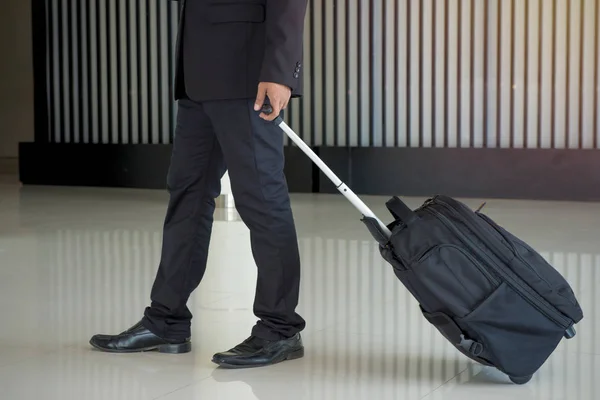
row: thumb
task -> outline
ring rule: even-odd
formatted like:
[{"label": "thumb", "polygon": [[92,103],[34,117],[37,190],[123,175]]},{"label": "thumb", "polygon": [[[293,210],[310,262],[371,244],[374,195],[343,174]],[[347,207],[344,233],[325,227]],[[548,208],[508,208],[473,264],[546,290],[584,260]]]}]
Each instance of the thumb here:
[{"label": "thumb", "polygon": [[266,89],[261,83],[258,88],[257,96],[255,101],[254,110],[259,112],[264,104],[266,96]]}]

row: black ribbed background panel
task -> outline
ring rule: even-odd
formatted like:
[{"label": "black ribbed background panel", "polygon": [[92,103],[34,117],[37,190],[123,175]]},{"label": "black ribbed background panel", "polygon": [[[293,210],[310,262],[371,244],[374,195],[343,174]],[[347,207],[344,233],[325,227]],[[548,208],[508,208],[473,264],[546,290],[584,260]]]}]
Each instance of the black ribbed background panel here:
[{"label": "black ribbed background panel", "polygon": [[[305,98],[291,103],[285,119],[312,146],[359,147],[428,147],[597,149],[599,145],[598,100],[600,3],[594,0],[309,0],[305,41]],[[176,105],[173,101],[174,54],[180,2],[136,0],[34,0],[34,21],[34,37],[45,39],[35,45],[36,81],[36,139],[55,143],[170,144],[174,133]]]},{"label": "black ribbed background panel", "polygon": [[46,54],[48,109],[47,127],[48,142],[60,143],[133,144],[137,143],[166,144],[171,142],[175,119],[172,95],[174,43],[176,39],[179,3],[172,1],[116,0],[46,0],[47,41]]}]

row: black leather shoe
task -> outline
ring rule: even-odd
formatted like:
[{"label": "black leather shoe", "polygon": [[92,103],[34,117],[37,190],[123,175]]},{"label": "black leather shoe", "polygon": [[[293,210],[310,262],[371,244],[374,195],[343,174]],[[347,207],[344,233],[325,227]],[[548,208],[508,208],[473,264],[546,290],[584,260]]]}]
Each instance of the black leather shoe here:
[{"label": "black leather shoe", "polygon": [[170,341],[157,336],[144,327],[140,321],[134,326],[118,335],[96,335],[91,338],[90,343],[93,347],[104,352],[119,353],[130,353],[150,351],[157,351],[163,353],[176,354],[185,353],[191,351],[191,344],[190,339],[183,341]]},{"label": "black leather shoe", "polygon": [[251,337],[242,343],[227,352],[214,354],[212,361],[221,367],[226,368],[240,368],[261,367],[276,364],[288,360],[298,359],[304,357],[304,349],[300,333],[291,338],[277,341],[269,341],[255,337]]}]

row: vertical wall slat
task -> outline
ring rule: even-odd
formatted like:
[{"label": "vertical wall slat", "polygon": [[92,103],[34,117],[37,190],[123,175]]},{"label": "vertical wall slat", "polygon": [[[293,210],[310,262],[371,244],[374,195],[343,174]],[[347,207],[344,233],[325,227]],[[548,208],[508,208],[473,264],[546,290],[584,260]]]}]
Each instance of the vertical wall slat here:
[{"label": "vertical wall slat", "polygon": [[584,70],[584,66],[583,62],[585,45],[588,40],[585,36],[585,19],[584,15],[585,5],[585,0],[579,0],[578,4],[579,10],[579,17],[578,21],[579,25],[579,56],[577,62],[579,66],[578,75],[579,80],[578,83],[578,108],[577,123],[578,145],[580,149],[584,147],[583,140],[584,136],[583,121],[583,111],[584,107],[583,100],[584,82],[583,78]]},{"label": "vertical wall slat", "polygon": [[67,0],[61,0],[59,8],[61,22],[59,26],[61,37],[59,42],[61,69],[61,75],[57,89],[61,97],[60,99],[61,119],[61,130],[59,133],[60,137],[59,142],[64,143],[69,141],[69,134],[71,127],[70,123],[69,94],[70,90],[69,79],[70,74],[69,69],[69,48],[68,13],[69,5]]},{"label": "vertical wall slat", "polygon": [[513,1],[511,13],[513,21],[511,32],[511,52],[513,60],[513,72],[511,80],[512,89],[511,108],[511,128],[512,132],[509,145],[512,148],[524,148],[526,135],[526,119],[527,65],[528,61],[526,51],[528,40],[527,11],[527,1]]},{"label": "vertical wall slat", "polygon": [[594,24],[594,59],[593,63],[594,85],[592,89],[594,98],[594,105],[592,109],[593,120],[594,122],[592,127],[593,145],[594,148],[598,148],[598,144],[600,141],[600,130],[598,124],[598,114],[600,113],[598,97],[600,94],[600,83],[598,79],[600,64],[597,57],[600,57],[600,51],[597,49],[600,44],[598,39],[600,36],[600,4],[595,1]]},{"label": "vertical wall slat", "polygon": [[537,48],[536,57],[537,72],[536,101],[535,115],[537,115],[537,118],[535,122],[536,131],[535,138],[535,148],[540,148],[542,143],[542,86],[543,81],[542,79],[543,51],[544,47],[543,36],[544,23],[543,25],[544,7],[543,0],[537,0],[537,6],[532,3],[532,7],[537,7],[538,13],[533,19],[537,24],[537,28],[535,32],[537,33],[536,40],[531,42],[536,44]]},{"label": "vertical wall slat", "polygon": [[90,13],[88,4],[80,2],[79,27],[79,31],[81,42],[81,58],[80,62],[81,74],[81,81],[80,85],[81,91],[81,97],[79,101],[82,107],[81,122],[80,126],[82,127],[81,140],[84,143],[90,143],[92,127],[91,122],[92,122],[90,100],[90,57],[89,22],[89,17]]},{"label": "vertical wall slat", "polygon": [[407,62],[408,71],[407,76],[408,81],[407,100],[408,109],[407,114],[408,123],[407,130],[408,147],[419,147],[419,142],[421,129],[420,122],[420,114],[422,101],[420,88],[421,78],[421,64],[420,59],[422,47],[421,28],[421,22],[422,2],[414,2],[410,1],[407,15],[409,19],[408,29]]},{"label": "vertical wall slat", "polygon": [[408,13],[410,0],[399,0],[395,11],[396,41],[395,49],[396,55],[395,63],[396,83],[395,87],[396,91],[395,95],[396,101],[396,112],[397,118],[395,123],[396,129],[395,146],[404,147],[407,145],[407,133],[409,125],[408,113],[409,105],[407,92],[408,88],[408,68],[406,68],[408,58],[406,52],[410,45],[408,36],[409,32],[409,20]]},{"label": "vertical wall slat", "polygon": [[438,11],[438,3],[442,3],[434,0],[432,3],[431,18],[429,26],[431,30],[431,40],[432,40],[430,60],[431,70],[431,107],[430,114],[431,122],[430,120],[431,128],[431,139],[430,147],[436,147],[437,129],[436,108],[438,104],[437,99],[437,64],[438,40],[437,33],[440,29],[437,29]]},{"label": "vertical wall slat", "polygon": [[539,148],[551,148],[551,137],[553,136],[554,114],[553,104],[554,102],[554,81],[553,76],[554,72],[554,35],[553,16],[555,12],[553,1],[540,0],[540,8],[542,9],[541,20],[540,42],[542,47],[540,53],[541,56],[539,60],[540,70],[540,80],[539,93],[540,101]]},{"label": "vertical wall slat", "polygon": [[473,147],[475,135],[474,128],[475,130],[475,113],[476,111],[474,102],[475,84],[475,68],[476,58],[474,52],[476,42],[475,33],[475,19],[476,3],[469,0],[467,10],[469,25],[468,35],[469,41],[468,43],[469,47],[469,87],[468,94],[469,98],[468,102],[469,124],[468,147]]},{"label": "vertical wall slat", "polygon": [[570,30],[568,26],[570,19],[570,11],[569,0],[556,0],[556,6],[554,24],[554,32],[556,36],[555,60],[554,103],[554,117],[555,115],[554,125],[553,148],[566,148],[568,132],[566,128],[568,124],[569,117],[568,100],[568,86],[570,86],[569,72],[570,68],[570,54],[571,50],[569,43]]},{"label": "vertical wall slat", "polygon": [[335,72],[334,65],[336,44],[334,41],[334,20],[336,20],[334,5],[332,0],[324,0],[322,3],[322,21],[323,43],[323,102],[322,106],[323,110],[323,144],[330,146],[335,146],[335,138],[338,134],[334,128],[334,122],[337,118],[336,105],[338,101],[335,91],[335,83],[338,78]]},{"label": "vertical wall slat", "polygon": [[335,64],[334,69],[336,77],[336,90],[334,94],[336,98],[336,113],[337,117],[335,123],[335,146],[345,146],[347,143],[347,119],[348,115],[347,110],[348,91],[347,80],[347,76],[348,66],[350,61],[346,53],[348,46],[348,38],[346,34],[347,27],[346,27],[348,11],[347,1],[335,0],[335,19],[336,23],[335,30]]},{"label": "vertical wall slat", "polygon": [[594,84],[593,88],[594,94],[594,106],[592,111],[593,115],[593,147],[598,148],[600,141],[600,127],[598,123],[598,115],[600,112],[599,106],[600,86],[599,78],[600,70],[599,72],[600,64],[599,60],[600,54],[599,48],[600,26],[600,5],[596,1],[595,6],[596,9],[594,14],[595,18],[594,25],[595,28],[594,33],[594,58],[593,62],[594,68]]},{"label": "vertical wall slat", "polygon": [[143,0],[138,0],[138,47],[138,68],[137,73],[139,77],[138,86],[140,118],[139,143],[146,144],[150,143],[151,133],[151,123],[149,122],[150,92],[149,71],[150,55],[148,50],[150,38],[148,23],[148,6],[150,3]]},{"label": "vertical wall slat", "polygon": [[580,13],[581,19],[581,30],[580,34],[583,39],[580,45],[580,83],[579,81],[580,91],[579,124],[578,128],[580,136],[580,143],[581,148],[589,148],[593,146],[592,134],[593,128],[593,108],[594,78],[593,70],[594,40],[594,26],[595,4],[598,3],[594,0],[582,0]]},{"label": "vertical wall slat", "polygon": [[314,144],[319,146],[324,144],[328,117],[326,114],[326,101],[327,91],[326,82],[327,76],[326,72],[327,62],[327,45],[325,42],[327,31],[325,28],[325,16],[322,10],[326,10],[325,6],[326,0],[314,0],[315,8],[312,15],[314,26],[313,38],[314,54],[313,61],[315,74],[313,78],[315,81],[313,97],[311,100],[314,104],[313,118],[317,121],[314,134],[315,136]]},{"label": "vertical wall slat", "polygon": [[106,1],[97,0],[97,14],[99,30],[97,31],[99,46],[99,60],[98,64],[99,76],[99,80],[98,84],[100,93],[99,100],[99,107],[98,107],[100,119],[99,129],[100,133],[100,143],[109,143],[110,119],[109,115],[110,111],[108,106],[109,102],[107,88],[109,87],[108,78],[108,74],[109,62],[107,56],[107,46],[108,30],[106,20]]},{"label": "vertical wall slat", "polygon": [[309,0],[309,5],[306,18],[308,23],[308,40],[306,44],[308,48],[305,61],[307,74],[307,83],[305,86],[305,92],[312,101],[307,102],[309,109],[307,114],[308,130],[307,135],[303,139],[312,144],[316,143],[316,139],[317,121],[314,117],[316,112],[319,97],[316,91],[317,86],[316,82],[319,75],[316,62],[317,54],[316,46],[317,39],[315,36],[316,29],[315,18],[315,10],[317,6],[317,0]]},{"label": "vertical wall slat", "polygon": [[[382,73],[385,60],[385,55],[383,51],[385,39],[382,34],[385,27],[385,22],[382,17],[383,13],[382,6],[383,2],[370,0],[369,8],[370,22],[370,40],[369,107],[369,111],[370,118],[368,132],[368,146],[374,146],[381,147],[383,143],[384,127],[384,108],[383,95],[385,92],[385,81]],[[378,88],[377,92],[370,88]]]},{"label": "vertical wall slat", "polygon": [[168,18],[167,10],[169,6],[168,2],[157,2],[157,16],[158,36],[157,40],[158,54],[157,79],[158,93],[158,107],[157,112],[159,119],[159,135],[158,142],[162,144],[169,142],[169,115],[168,104],[172,101],[169,95],[169,58],[170,58],[168,42],[169,41]]},{"label": "vertical wall slat", "polygon": [[358,8],[358,13],[357,17],[358,21],[357,29],[358,35],[358,90],[357,94],[358,108],[358,116],[359,118],[357,130],[357,145],[362,147],[369,146],[369,135],[370,111],[371,107],[369,103],[370,99],[370,68],[372,59],[370,53],[370,14],[369,10],[370,6],[370,0],[357,0]]},{"label": "vertical wall slat", "polygon": [[[46,133],[42,133],[42,135],[47,135],[46,140],[51,143],[53,141],[52,130],[54,123],[54,115],[53,110],[54,106],[53,97],[53,43],[54,45],[52,35],[54,30],[53,27],[53,15],[52,6],[48,0],[44,0],[44,5],[45,19],[46,23],[45,28],[45,47],[46,51],[45,58],[45,82],[47,86],[46,91],[47,121]],[[40,128],[36,127],[36,135],[37,137]],[[32,20],[36,15],[32,13]],[[38,12],[42,12],[39,9]]]},{"label": "vertical wall slat", "polygon": [[90,123],[91,127],[91,136],[90,140],[93,145],[99,143],[101,133],[99,128],[100,114],[98,97],[99,95],[99,88],[97,84],[99,80],[98,37],[97,10],[97,0],[90,0],[88,4],[88,24],[89,28],[88,32],[89,56],[89,80],[88,84],[90,96],[88,103],[89,104],[91,119]]},{"label": "vertical wall slat", "polygon": [[139,103],[139,75],[138,62],[139,58],[138,23],[139,19],[136,1],[129,1],[129,50],[128,54],[129,60],[129,68],[128,75],[130,76],[129,89],[130,106],[129,117],[131,121],[130,143],[134,144],[139,143],[140,118]]},{"label": "vertical wall slat", "polygon": [[447,89],[447,132],[446,136],[447,142],[447,147],[454,148],[458,146],[459,136],[458,130],[460,121],[459,117],[460,89],[459,85],[460,73],[460,59],[459,31],[460,27],[459,22],[459,1],[451,0],[447,4],[447,29],[446,34],[448,47],[446,50],[448,55],[447,62],[447,80],[446,85]]},{"label": "vertical wall slat", "polygon": [[[359,24],[359,14],[357,5],[348,1],[348,9],[346,25],[347,41],[347,50],[348,58],[353,62],[349,62],[347,68],[347,85],[348,95],[347,112],[349,116],[347,122],[348,126],[347,133],[347,146],[358,146],[357,137],[358,137],[357,128],[359,124],[359,118],[358,99],[360,95],[358,87],[359,53],[359,33],[357,28]],[[313,102],[308,97],[306,103]],[[307,118],[312,118],[308,114]]]},{"label": "vertical wall slat", "polygon": [[130,79],[129,70],[129,57],[130,49],[128,37],[129,29],[129,8],[127,2],[122,0],[117,3],[118,7],[118,16],[119,32],[117,39],[119,44],[118,49],[118,69],[116,72],[119,77],[118,94],[119,92],[119,107],[118,111],[119,115],[119,139],[120,143],[130,143],[131,128],[129,86]]},{"label": "vertical wall slat", "polygon": [[499,121],[498,130],[496,136],[496,144],[498,148],[510,148],[511,133],[513,124],[511,112],[511,99],[513,95],[513,82],[511,81],[514,69],[514,61],[511,55],[511,31],[515,21],[511,18],[512,0],[499,0],[499,9],[498,15],[499,19],[498,38],[499,75],[498,88],[499,92],[497,108],[499,116]]},{"label": "vertical wall slat", "polygon": [[488,147],[488,138],[487,133],[489,130],[489,116],[490,112],[489,107],[490,79],[489,80],[490,68],[490,49],[489,51],[490,43],[490,29],[489,25],[491,20],[490,15],[490,2],[485,1],[483,5],[483,17],[484,23],[483,42],[484,42],[482,51],[483,53],[483,83],[484,89],[482,94],[483,112],[482,141],[482,147]]},{"label": "vertical wall slat", "polygon": [[484,99],[484,118],[483,147],[495,147],[496,142],[497,122],[497,110],[495,106],[497,102],[498,84],[497,71],[498,67],[497,56],[497,39],[498,35],[497,0],[493,1],[486,1],[484,9],[485,18],[484,47],[484,78],[485,84]]},{"label": "vertical wall slat", "polygon": [[65,8],[64,14],[65,20],[63,21],[65,29],[66,35],[64,39],[66,50],[64,54],[65,65],[63,70],[65,74],[64,81],[66,84],[64,89],[65,112],[68,117],[68,126],[66,140],[69,143],[76,142],[77,130],[76,121],[78,109],[75,94],[76,90],[77,52],[75,43],[77,34],[74,28],[74,18],[76,18],[76,13],[74,9],[77,4],[71,0],[66,0],[63,4]]},{"label": "vertical wall slat", "polygon": [[525,131],[524,144],[524,148],[533,148],[537,147],[537,119],[533,117],[538,115],[537,102],[536,94],[538,93],[537,80],[537,70],[536,66],[538,62],[538,49],[540,45],[538,38],[539,24],[538,15],[535,10],[537,9],[537,0],[525,0],[525,18],[526,32],[524,54],[525,70],[524,93],[525,100],[524,109],[524,133]]},{"label": "vertical wall slat", "polygon": [[334,110],[332,116],[332,127],[333,131],[331,135],[332,139],[331,142],[333,146],[338,146],[341,134],[339,130],[341,115],[341,105],[345,103],[341,99],[339,91],[340,84],[340,78],[343,79],[338,72],[340,68],[339,64],[340,50],[344,45],[340,46],[340,16],[339,12],[340,8],[339,0],[333,0],[331,4],[332,8],[331,14],[332,12],[333,31],[331,35],[332,47],[332,54],[333,62],[331,67],[334,79],[333,83],[332,100],[332,106]]},{"label": "vertical wall slat", "polygon": [[485,2],[472,1],[473,12],[471,18],[473,22],[472,32],[472,61],[473,65],[471,101],[472,121],[471,146],[478,148],[483,147],[483,134],[485,131],[485,90],[486,86],[485,73],[486,66],[485,61],[486,46],[485,39],[486,24],[485,17]]},{"label": "vertical wall slat", "polygon": [[49,54],[51,78],[48,85],[51,96],[49,102],[49,107],[51,115],[51,120],[53,123],[50,128],[50,141],[56,143],[60,142],[60,132],[63,128],[61,123],[62,115],[60,106],[61,102],[60,97],[60,43],[59,22],[60,18],[59,11],[59,2],[50,0],[52,3],[48,8],[51,14],[50,19],[51,23],[49,25],[51,31],[49,35],[49,44],[48,48]]},{"label": "vertical wall slat", "polygon": [[471,100],[472,74],[474,58],[472,56],[471,51],[474,41],[472,37],[472,22],[471,15],[473,8],[472,0],[461,0],[459,3],[459,36],[458,40],[459,46],[459,69],[458,73],[459,77],[459,97],[458,108],[459,128],[458,127],[459,136],[458,147],[471,147],[471,127],[472,109]]},{"label": "vertical wall slat", "polygon": [[[176,47],[176,43],[178,31],[178,22],[180,14],[180,2],[169,2],[171,10],[170,18],[171,36],[171,40],[172,50],[169,54],[171,55],[171,65],[170,82],[173,86],[173,79],[175,75],[176,67],[176,60],[175,55],[177,51]],[[172,86],[172,90],[169,101],[172,101],[172,105],[170,114],[171,116],[171,124],[170,141],[172,142],[174,135],[176,124],[177,104],[173,101],[174,97],[174,87]]]},{"label": "vertical wall slat", "polygon": [[345,78],[345,116],[346,114],[345,123],[345,138],[344,145],[350,146],[352,134],[351,130],[352,124],[352,119],[354,115],[351,111],[352,98],[354,95],[352,92],[352,82],[351,71],[354,69],[351,67],[352,63],[350,62],[352,55],[352,34],[353,30],[352,19],[352,11],[353,9],[349,3],[345,1],[344,20],[345,43],[344,50],[346,56],[344,60],[345,64],[344,72]]},{"label": "vertical wall slat", "polygon": [[412,30],[412,25],[413,17],[412,13],[411,0],[406,0],[404,14],[406,19],[405,24],[406,29],[404,38],[405,40],[404,61],[403,65],[405,66],[404,76],[405,86],[403,91],[405,114],[404,120],[405,122],[405,129],[403,141],[404,145],[408,147],[411,146],[412,116],[411,108],[413,88],[411,78],[412,67],[411,60],[411,52],[413,47],[412,43],[414,36]]},{"label": "vertical wall slat", "polygon": [[446,118],[445,107],[446,109],[446,73],[447,69],[445,53],[446,49],[446,43],[445,26],[444,22],[446,17],[446,6],[447,2],[443,1],[435,1],[436,8],[435,17],[433,24],[435,31],[435,47],[434,51],[436,56],[433,64],[435,80],[435,84],[432,85],[435,91],[435,101],[433,113],[435,117],[434,136],[435,147],[443,147],[445,142]]},{"label": "vertical wall slat", "polygon": [[108,55],[109,59],[108,72],[109,98],[110,116],[110,130],[109,135],[110,139],[110,143],[120,143],[120,138],[119,104],[120,100],[119,92],[120,90],[120,79],[121,75],[118,70],[119,44],[118,36],[119,32],[119,25],[116,8],[116,0],[107,0],[108,6],[107,28],[109,33],[109,45]]},{"label": "vertical wall slat", "polygon": [[455,39],[456,41],[456,94],[456,133],[457,137],[455,147],[462,147],[462,138],[464,133],[464,129],[463,119],[464,115],[463,111],[464,85],[464,64],[469,59],[465,57],[464,51],[466,47],[463,42],[465,37],[464,32],[465,22],[463,12],[464,8],[463,6],[464,0],[456,0],[456,19],[457,17],[456,26],[457,31]]},{"label": "vertical wall slat", "polygon": [[389,84],[390,78],[392,77],[389,72],[390,70],[390,58],[393,60],[392,54],[389,50],[389,45],[393,40],[392,36],[388,34],[390,20],[389,16],[394,14],[389,12],[394,5],[394,3],[382,2],[381,6],[380,21],[381,21],[380,34],[382,38],[381,49],[381,69],[380,69],[382,89],[380,99],[382,105],[381,108],[381,128],[380,146],[384,147],[387,146],[391,122],[389,118],[389,95],[391,91]]},{"label": "vertical wall slat", "polygon": [[[556,148],[583,149],[598,148],[600,133],[598,123],[600,6],[597,0],[330,0],[310,0],[305,32],[305,98],[291,101],[285,120],[311,145],[342,146]],[[48,140],[59,143],[171,143],[176,124],[176,104],[173,100],[174,56],[180,11],[178,2],[147,2],[140,0],[47,0]]]},{"label": "vertical wall slat", "polygon": [[421,69],[420,73],[421,77],[420,87],[421,107],[420,118],[421,132],[419,146],[426,147],[433,147],[434,127],[434,102],[433,83],[434,71],[431,66],[433,65],[434,45],[434,31],[432,27],[434,24],[434,4],[437,0],[423,0],[420,16],[420,35],[422,44],[420,52],[420,59]]},{"label": "vertical wall slat", "polygon": [[159,38],[160,30],[160,24],[158,20],[157,10],[158,4],[155,2],[148,2],[147,14],[147,26],[150,33],[149,36],[147,52],[148,56],[148,73],[147,71],[148,82],[147,86],[149,102],[148,106],[149,118],[149,136],[148,143],[152,143],[156,144],[160,143],[160,131],[161,127],[160,118],[159,105],[160,87],[158,84],[158,78],[160,66],[159,60],[160,54]]},{"label": "vertical wall slat", "polygon": [[69,22],[71,34],[71,46],[70,57],[72,73],[71,74],[72,83],[71,100],[71,107],[73,115],[72,126],[73,131],[72,138],[73,142],[78,143],[82,141],[83,131],[83,126],[81,123],[83,116],[83,103],[81,100],[81,71],[83,56],[80,46],[82,37],[81,36],[79,21],[81,19],[79,11],[81,7],[79,1],[70,1],[70,20]]},{"label": "vertical wall slat", "polygon": [[583,106],[582,101],[583,96],[582,89],[583,82],[582,77],[583,70],[582,53],[585,43],[584,31],[585,21],[583,18],[583,0],[573,0],[571,6],[571,19],[570,26],[571,30],[570,43],[571,54],[570,63],[571,68],[570,81],[569,103],[568,104],[570,115],[568,127],[568,148],[577,149],[582,147],[582,123],[581,119]]}]

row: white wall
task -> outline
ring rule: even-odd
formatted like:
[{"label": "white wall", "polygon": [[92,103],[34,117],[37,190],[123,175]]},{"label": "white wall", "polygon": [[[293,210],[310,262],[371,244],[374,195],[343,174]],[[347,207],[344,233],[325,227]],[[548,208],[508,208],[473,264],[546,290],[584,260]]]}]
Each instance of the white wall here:
[{"label": "white wall", "polygon": [[23,0],[2,0],[2,5],[0,9],[0,157],[18,157],[18,143],[22,141],[33,141],[34,135],[33,112],[33,78],[31,32],[31,2]]}]

